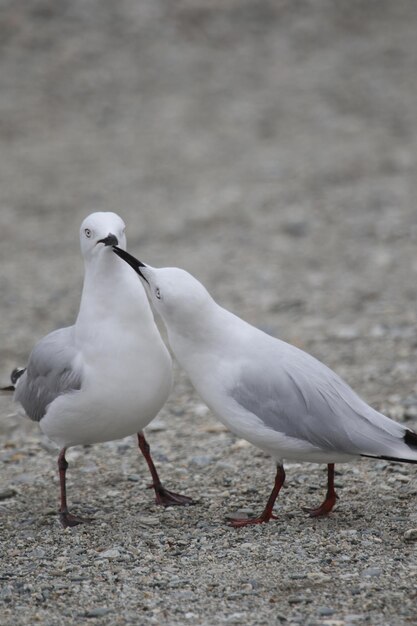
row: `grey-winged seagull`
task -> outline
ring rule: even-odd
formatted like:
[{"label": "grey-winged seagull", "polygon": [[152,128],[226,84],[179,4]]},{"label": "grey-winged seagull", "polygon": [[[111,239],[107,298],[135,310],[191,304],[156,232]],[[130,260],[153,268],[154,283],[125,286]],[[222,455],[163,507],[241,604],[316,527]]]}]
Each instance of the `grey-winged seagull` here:
[{"label": "grey-winged seagull", "polygon": [[171,357],[159,334],[144,290],[137,285],[137,278],[126,265],[112,253],[112,246],[117,244],[124,250],[126,246],[125,224],[116,213],[97,212],[90,215],[81,223],[80,242],[85,264],[85,275],[80,307],[75,325],[51,332],[37,343],[32,352],[25,370],[16,370],[12,376],[12,386],[16,386],[14,399],[21,404],[30,418],[38,422],[42,431],[61,448],[58,460],[61,493],[60,518],[64,527],[77,525],[85,520],[70,513],[67,506],[65,477],[68,465],[65,456],[66,449],[71,446],[116,440],[137,432],[139,447],[148,463],[158,504],[167,505],[191,504],[191,498],[167,491],[162,485],[150,455],[149,447],[142,432],[144,428],[157,414],[166,402],[172,386],[172,370]]},{"label": "grey-winged seagull", "polygon": [[312,517],[324,515],[331,511],[336,501],[334,485],[334,463],[349,462],[361,456],[413,463],[417,463],[417,434],[368,406],[337,374],[306,352],[264,333],[218,305],[200,282],[184,270],[173,268],[153,268],[142,263],[126,252],[115,247],[114,251],[130,265],[142,279],[152,304],[165,323],[170,344],[176,359],[189,376],[196,390],[209,407],[230,430],[271,455],[278,462],[275,483],[264,511],[259,517],[251,519],[232,519],[232,525],[238,527],[265,522],[273,518],[273,506],[285,479],[283,460],[328,463],[328,486],[326,498],[318,508],[306,509]]}]

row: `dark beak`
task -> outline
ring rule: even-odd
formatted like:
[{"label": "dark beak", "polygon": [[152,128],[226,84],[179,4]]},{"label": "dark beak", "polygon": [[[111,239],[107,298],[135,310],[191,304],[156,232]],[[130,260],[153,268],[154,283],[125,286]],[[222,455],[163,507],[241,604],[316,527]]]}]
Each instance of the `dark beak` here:
[{"label": "dark beak", "polygon": [[102,243],[106,246],[114,246],[118,245],[118,240],[116,236],[114,234],[110,233],[109,232],[108,236],[98,241],[97,243]]},{"label": "dark beak", "polygon": [[149,286],[149,282],[139,269],[142,267],[147,267],[147,266],[130,254],[124,250],[118,247],[114,246],[113,249],[114,253],[118,255],[121,258],[134,269],[134,270],[142,279],[146,281]]}]

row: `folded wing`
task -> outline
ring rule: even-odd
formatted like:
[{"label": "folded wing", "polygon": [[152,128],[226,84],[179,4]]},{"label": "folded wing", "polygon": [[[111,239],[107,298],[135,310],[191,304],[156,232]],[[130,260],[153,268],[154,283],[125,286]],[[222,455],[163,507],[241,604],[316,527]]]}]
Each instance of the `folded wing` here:
[{"label": "folded wing", "polygon": [[26,370],[17,382],[14,400],[20,402],[28,415],[33,421],[40,421],[46,412],[48,405],[60,395],[80,389],[82,384],[82,374],[81,367],[77,363],[78,351],[75,346],[74,339],[74,327],[72,326],[54,331],[39,341],[31,353]]},{"label": "folded wing", "polygon": [[404,441],[407,431],[404,427],[371,408],[334,372],[306,353],[283,342],[277,342],[280,346],[262,364],[251,362],[242,367],[239,378],[230,393],[236,402],[259,418],[266,427],[294,438],[305,441],[325,451],[337,451],[342,453],[417,459],[417,450]]}]

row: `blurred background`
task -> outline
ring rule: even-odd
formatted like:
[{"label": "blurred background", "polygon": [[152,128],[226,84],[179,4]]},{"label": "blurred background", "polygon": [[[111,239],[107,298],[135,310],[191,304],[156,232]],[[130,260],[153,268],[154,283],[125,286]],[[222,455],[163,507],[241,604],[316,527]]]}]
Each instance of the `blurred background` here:
[{"label": "blurred background", "polygon": [[24,363],[35,339],[58,326],[72,323],[78,308],[83,273],[77,234],[81,220],[92,211],[116,211],[126,220],[129,250],[152,265],[182,265],[203,281],[222,304],[256,324],[313,352],[335,367],[375,404],[393,393],[412,394],[415,379],[417,236],[416,188],[417,108],[417,6],[413,0],[138,0],[2,0],[0,18],[0,107],[1,367],[5,375],[16,362]]}]

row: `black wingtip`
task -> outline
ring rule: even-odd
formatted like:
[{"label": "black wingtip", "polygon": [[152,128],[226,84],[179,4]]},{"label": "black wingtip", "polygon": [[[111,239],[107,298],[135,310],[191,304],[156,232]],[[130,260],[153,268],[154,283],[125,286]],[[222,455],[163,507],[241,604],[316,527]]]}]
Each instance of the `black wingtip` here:
[{"label": "black wingtip", "polygon": [[[406,445],[408,445],[414,453],[417,449],[417,433],[411,430],[406,429],[404,435],[403,440]],[[394,457],[383,455],[379,455],[377,456],[362,454],[363,457],[385,460],[396,462],[403,462],[408,463],[417,464],[417,460],[413,459]]]},{"label": "black wingtip", "polygon": [[26,370],[26,368],[21,368],[17,367],[12,370],[10,377],[11,381],[11,382],[13,386],[14,387],[19,379],[23,374]]},{"label": "black wingtip", "polygon": [[415,459],[403,458],[395,457],[384,455],[377,455],[379,456],[373,455],[361,454],[360,456],[362,457],[369,458],[377,460],[384,460],[393,462],[404,463],[417,464],[417,460]]},{"label": "black wingtip", "polygon": [[408,445],[413,448],[417,448],[417,434],[413,431],[407,429],[405,432],[404,438],[404,442]]},{"label": "black wingtip", "polygon": [[14,392],[16,387],[16,384],[19,379],[23,374],[27,368],[23,368],[15,367],[10,376],[11,384],[5,387],[1,387],[0,390],[2,392]]}]

